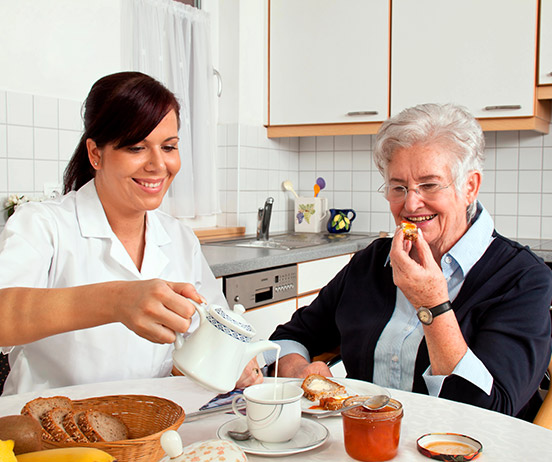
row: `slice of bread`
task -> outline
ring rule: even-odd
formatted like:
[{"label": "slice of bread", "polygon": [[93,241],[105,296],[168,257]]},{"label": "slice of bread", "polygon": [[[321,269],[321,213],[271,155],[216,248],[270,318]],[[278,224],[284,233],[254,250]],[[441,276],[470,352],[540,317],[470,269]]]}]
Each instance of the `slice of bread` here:
[{"label": "slice of bread", "polygon": [[342,385],[335,382],[323,376],[316,374],[311,374],[305,378],[301,386],[304,391],[304,396],[308,399],[312,401],[320,400],[321,398],[347,394],[346,388]]},{"label": "slice of bread", "polygon": [[78,425],[80,429],[90,442],[108,442],[124,440],[128,439],[129,435],[129,430],[122,420],[115,416],[98,411],[89,410],[82,413],[78,419]]},{"label": "slice of bread", "polygon": [[343,406],[343,402],[351,396],[347,395],[338,395],[336,396],[324,397],[320,398],[319,406],[325,410],[335,410],[339,409]]},{"label": "slice of bread", "polygon": [[64,428],[63,424],[63,420],[68,411],[67,409],[59,408],[55,408],[48,411],[42,416],[41,420],[41,424],[43,428],[51,435],[54,441],[59,442],[71,442],[73,441],[71,437]]},{"label": "slice of bread", "polygon": [[89,442],[88,438],[85,436],[78,426],[78,419],[83,411],[70,411],[63,417],[63,426],[68,435],[76,442]]},{"label": "slice of bread", "polygon": [[[46,398],[40,397],[32,400],[25,404],[21,411],[21,415],[29,415],[34,418],[40,423],[43,416],[49,411],[55,408],[67,409],[67,412],[73,409],[73,403],[69,398],[62,396],[55,396]],[[53,441],[53,438],[50,433],[43,429],[42,438],[48,440]]]}]

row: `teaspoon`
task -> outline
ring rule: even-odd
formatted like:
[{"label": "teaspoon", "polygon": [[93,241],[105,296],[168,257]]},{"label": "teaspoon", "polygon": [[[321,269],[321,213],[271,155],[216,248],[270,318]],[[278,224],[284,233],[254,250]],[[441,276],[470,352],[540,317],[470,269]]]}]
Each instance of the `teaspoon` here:
[{"label": "teaspoon", "polygon": [[369,397],[362,402],[357,402],[352,405],[343,407],[339,409],[317,414],[312,414],[318,418],[323,418],[339,414],[347,410],[360,406],[362,406],[370,410],[376,410],[380,409],[384,407],[389,403],[390,397],[386,395],[375,395]]},{"label": "teaspoon", "polygon": [[229,436],[233,439],[237,441],[244,441],[250,438],[252,436],[251,435],[248,429],[242,432],[230,430],[227,431],[227,432]]}]

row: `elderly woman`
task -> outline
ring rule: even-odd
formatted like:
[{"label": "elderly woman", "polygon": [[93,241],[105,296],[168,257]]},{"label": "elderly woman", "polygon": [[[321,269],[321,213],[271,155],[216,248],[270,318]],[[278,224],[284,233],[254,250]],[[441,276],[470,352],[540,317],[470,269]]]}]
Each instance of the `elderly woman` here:
[{"label": "elderly woman", "polygon": [[[8,394],[93,382],[169,376],[172,369],[172,353],[175,331],[184,332],[195,328],[194,306],[188,299],[225,305],[226,301],[201,252],[200,244],[193,231],[177,219],[157,210],[181,164],[178,148],[179,104],[174,94],[153,78],[138,72],[122,72],[103,77],[94,84],[85,102],[84,132],[65,173],[65,195],[58,200],[23,204],[8,221],[0,238],[0,347],[9,357],[11,368],[3,393]],[[263,381],[254,359],[247,367],[238,383],[242,387]]]},{"label": "elderly woman", "polygon": [[375,162],[386,181],[380,190],[388,201],[396,224],[406,221],[416,225],[419,235],[414,242],[407,240],[398,226],[392,239],[379,239],[353,257],[350,263],[322,290],[310,306],[299,309],[288,323],[277,328],[270,338],[282,344],[279,375],[303,378],[312,373],[332,375],[326,364],[309,359],[339,346],[348,377],[369,381],[383,386],[423,393],[468,403],[512,415],[524,416],[543,376],[551,355],[551,330],[549,309],[552,298],[552,273],[544,263],[526,248],[498,234],[488,213],[477,200],[482,178],[484,138],[478,122],[462,108],[452,105],[425,104],[405,110],[383,124],[377,136],[374,151]]}]

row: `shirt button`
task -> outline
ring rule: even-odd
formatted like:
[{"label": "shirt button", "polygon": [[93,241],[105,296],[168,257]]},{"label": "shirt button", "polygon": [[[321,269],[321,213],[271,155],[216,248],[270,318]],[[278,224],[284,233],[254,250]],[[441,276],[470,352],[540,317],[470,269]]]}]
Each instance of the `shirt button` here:
[{"label": "shirt button", "polygon": [[399,361],[399,357],[397,355],[393,355],[393,357],[391,358],[394,363],[395,361],[395,363]]},{"label": "shirt button", "polygon": [[448,254],[445,258],[445,262],[448,264],[450,264],[452,261],[452,259]]}]

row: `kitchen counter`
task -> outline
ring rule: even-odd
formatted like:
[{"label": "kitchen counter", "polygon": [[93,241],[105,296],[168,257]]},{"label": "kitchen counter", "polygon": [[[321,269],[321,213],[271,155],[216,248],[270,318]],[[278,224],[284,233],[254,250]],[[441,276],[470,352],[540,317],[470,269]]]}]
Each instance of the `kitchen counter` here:
[{"label": "kitchen counter", "polygon": [[[350,253],[354,253],[364,248],[377,238],[378,234],[364,234],[361,238],[342,242],[338,241],[328,244],[306,247],[290,250],[223,246],[211,243],[202,244],[202,250],[215,276],[219,277],[237,274],[307,261],[314,260]],[[552,240],[528,239],[518,239],[520,243],[528,247],[552,267]]]},{"label": "kitchen counter", "polygon": [[379,235],[375,234],[355,234],[358,239],[343,241],[338,241],[332,243],[288,250],[259,248],[222,246],[208,243],[202,244],[202,251],[216,277],[225,276],[286,265],[356,252],[368,246]]}]

